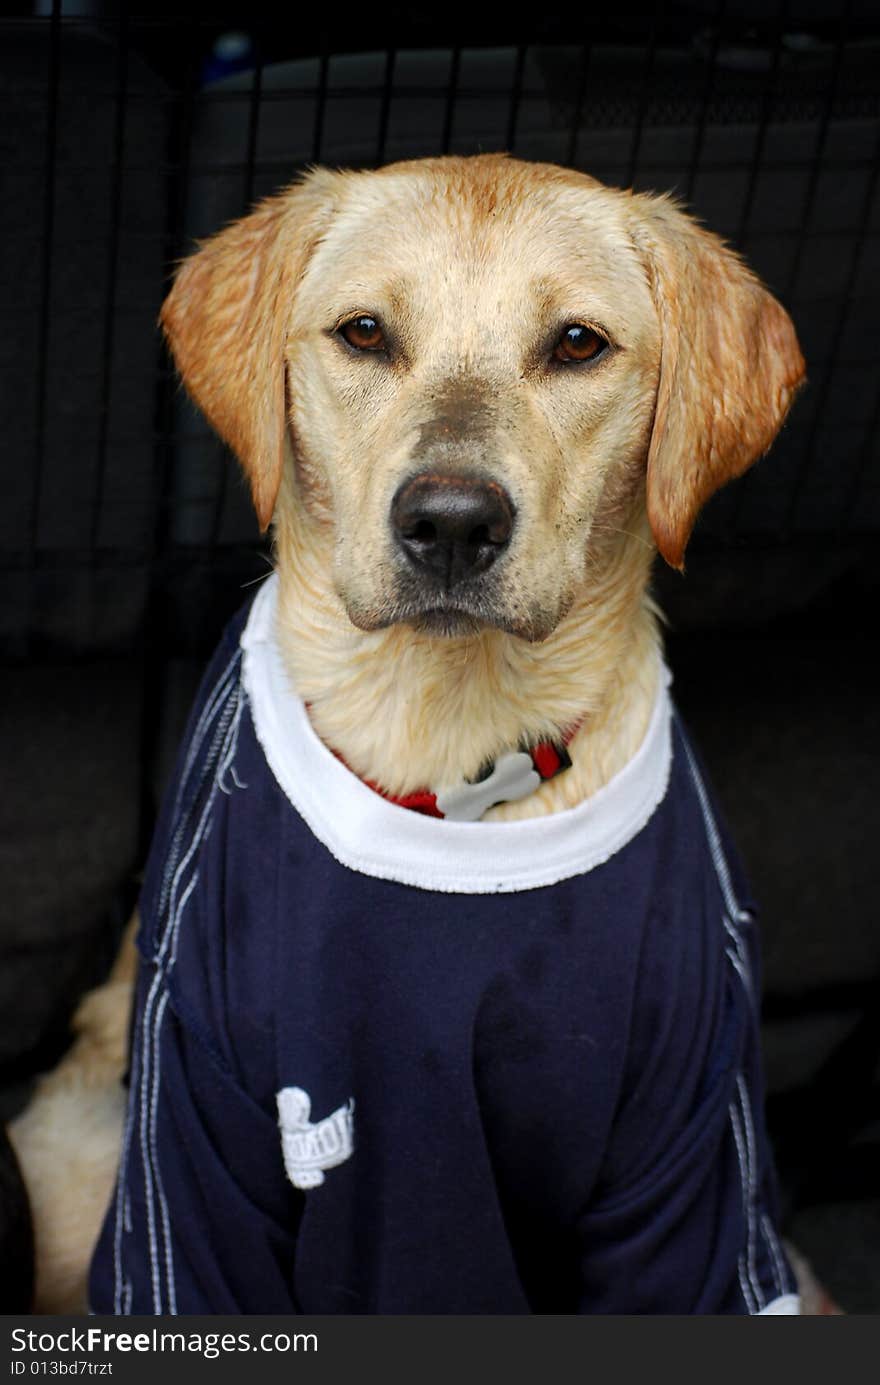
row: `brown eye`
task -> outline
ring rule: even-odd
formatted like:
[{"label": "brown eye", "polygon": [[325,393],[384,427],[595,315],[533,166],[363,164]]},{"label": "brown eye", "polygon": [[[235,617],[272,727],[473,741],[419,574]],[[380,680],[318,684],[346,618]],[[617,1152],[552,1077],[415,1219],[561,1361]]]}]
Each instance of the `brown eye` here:
[{"label": "brown eye", "polygon": [[565,328],[552,354],[554,359],[565,362],[581,362],[595,359],[605,351],[608,345],[607,341],[594,330],[581,324],[573,324]]},{"label": "brown eye", "polygon": [[364,351],[380,351],[385,349],[385,339],[381,328],[377,320],[368,315],[361,315],[342,325],[339,330],[344,339],[354,348]]}]

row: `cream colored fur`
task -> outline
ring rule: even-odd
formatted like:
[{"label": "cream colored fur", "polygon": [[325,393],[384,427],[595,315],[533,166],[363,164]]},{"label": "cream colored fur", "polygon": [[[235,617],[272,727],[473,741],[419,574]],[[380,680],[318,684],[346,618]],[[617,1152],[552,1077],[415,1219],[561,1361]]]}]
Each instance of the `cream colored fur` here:
[{"label": "cream colored fur", "polygon": [[[454,783],[527,735],[539,739],[579,726],[570,748],[573,767],[518,803],[494,808],[488,818],[518,818],[558,811],[593,794],[631,758],[644,734],[656,687],[660,636],[647,585],[656,545],[669,563],[680,567],[692,525],[707,496],[770,446],[803,376],[803,363],[788,316],[733,254],[668,200],[608,189],[580,173],[493,156],[423,160],[366,173],[317,172],[214,237],[182,265],[161,319],[188,391],[241,459],[264,528],[272,518],[281,591],[279,638],[292,682],[308,705],[317,732],[354,770],[394,794]],[[126,986],[116,981],[84,1003],[78,1043],[13,1131],[36,1210],[40,1309],[57,1311],[81,1298],[85,1267],[109,1191],[122,1117],[121,1073]],[[421,597],[404,583],[388,516],[392,497],[406,477],[422,469],[491,476],[513,499],[517,520],[509,548],[475,596]],[[592,366],[556,364],[554,342],[572,322],[598,331],[610,347]],[[357,353],[341,341],[339,327],[358,313],[380,318],[389,339],[385,353]]]},{"label": "cream colored fur", "polygon": [[549,781],[527,799],[492,808],[483,820],[511,820],[568,808],[598,789],[631,758],[644,735],[656,688],[659,636],[654,609],[645,589],[652,553],[645,530],[621,541],[615,562],[597,585],[582,594],[546,641],[538,645],[490,628],[468,637],[439,639],[399,625],[366,634],[352,626],[341,601],[327,587],[327,543],[301,520],[302,511],[287,482],[283,483],[274,524],[281,585],[279,619],[281,645],[294,685],[307,703],[317,732],[360,774],[397,794],[458,781],[527,735],[538,741],[580,721],[582,725],[569,747],[573,769]]},{"label": "cream colored fur", "polygon": [[23,1171],[31,1205],[34,1229],[36,1273],[34,1311],[40,1313],[82,1313],[86,1311],[86,1274],[89,1256],[111,1195],[117,1165],[126,1097],[121,1081],[126,1065],[131,996],[137,966],[133,942],[137,924],[136,917],[129,925],[109,981],[84,997],[73,1018],[74,1043],[58,1067],[40,1080],[35,1096],[24,1113],[10,1125],[9,1135]]}]

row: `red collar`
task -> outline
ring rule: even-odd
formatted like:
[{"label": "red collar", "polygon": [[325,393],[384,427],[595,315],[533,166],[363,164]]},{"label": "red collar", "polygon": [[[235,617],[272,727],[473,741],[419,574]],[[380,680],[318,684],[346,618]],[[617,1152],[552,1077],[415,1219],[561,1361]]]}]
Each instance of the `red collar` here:
[{"label": "red collar", "polygon": [[[566,749],[583,723],[579,721],[565,731],[560,741],[544,740],[532,746],[522,747],[530,758],[534,769],[542,782],[551,779],[571,767],[572,761]],[[361,779],[367,786],[389,802],[427,816],[443,819],[446,815],[438,806],[436,792],[425,788],[400,796],[391,794],[374,781]],[[494,761],[486,764],[477,779],[472,782],[476,785],[489,778],[498,762]],[[343,756],[338,751],[332,750],[333,755],[349,768]]]}]

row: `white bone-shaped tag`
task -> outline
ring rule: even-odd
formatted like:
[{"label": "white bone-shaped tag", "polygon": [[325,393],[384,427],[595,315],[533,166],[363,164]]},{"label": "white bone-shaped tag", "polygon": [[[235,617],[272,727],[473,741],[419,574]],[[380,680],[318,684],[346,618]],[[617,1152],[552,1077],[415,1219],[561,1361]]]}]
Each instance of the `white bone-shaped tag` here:
[{"label": "white bone-shaped tag", "polygon": [[529,754],[521,751],[511,751],[500,756],[489,775],[477,783],[466,782],[437,794],[436,803],[444,818],[457,821],[477,821],[492,805],[521,799],[533,792],[542,782]]}]

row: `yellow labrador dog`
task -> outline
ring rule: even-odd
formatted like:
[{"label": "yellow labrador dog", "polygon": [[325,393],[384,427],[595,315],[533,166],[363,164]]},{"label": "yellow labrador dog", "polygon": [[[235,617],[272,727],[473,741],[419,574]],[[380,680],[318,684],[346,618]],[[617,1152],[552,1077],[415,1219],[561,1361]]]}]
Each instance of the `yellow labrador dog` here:
[{"label": "yellow labrador dog", "polygon": [[[12,1131],[35,1201],[41,1310],[84,1302],[86,1263],[110,1201],[91,1290],[96,1311],[771,1312],[794,1311],[791,1276],[776,1235],[757,1068],[750,909],[697,767],[670,708],[649,579],[654,553],[679,570],[700,507],[769,448],[805,375],[791,320],[735,254],[666,198],[616,190],[564,168],[484,155],[420,160],[366,172],[314,171],[205,243],[181,267],[160,319],[187,390],[242,463],[262,528],[273,527],[277,569],[197,710],[177,782],[178,808],[201,756],[207,805],[198,831],[171,813],[146,907],[128,1129],[121,1090],[128,987],[114,980],[101,1044],[86,1037]],[[233,876],[242,918],[207,900],[206,876]],[[60,1143],[97,1171],[73,1193],[60,1168]],[[261,864],[249,886],[235,852]],[[272,1030],[272,1062],[250,1058]]]}]

